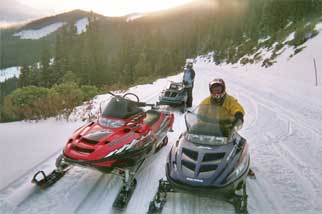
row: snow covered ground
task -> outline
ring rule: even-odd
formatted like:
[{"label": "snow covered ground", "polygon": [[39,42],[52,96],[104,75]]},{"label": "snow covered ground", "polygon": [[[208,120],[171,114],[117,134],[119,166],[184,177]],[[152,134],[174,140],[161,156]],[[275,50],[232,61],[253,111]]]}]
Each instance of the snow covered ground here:
[{"label": "snow covered ground", "polygon": [[83,18],[78,20],[75,24],[75,25],[77,29],[77,34],[80,34],[86,31],[86,28],[89,22],[88,18],[86,17]]},{"label": "snow covered ground", "polygon": [[[14,34],[12,35],[18,37],[21,39],[29,39],[36,40],[44,37],[56,31],[61,27],[67,23],[64,22],[57,22],[38,29],[30,29],[21,31]],[[89,21],[87,17],[86,17],[79,19],[74,25],[76,26],[77,30],[77,34],[81,34],[81,33],[86,31],[86,26],[88,25]]]},{"label": "snow covered ground", "polygon": [[[193,105],[195,106],[209,94],[208,81],[220,77],[226,81],[228,93],[234,95],[243,105],[246,111],[245,123],[240,133],[249,141],[251,153],[252,166],[257,176],[256,180],[247,180],[249,213],[303,213],[318,214],[322,212],[322,78],[321,34],[308,42],[305,50],[289,60],[281,56],[275,65],[266,70],[257,65],[248,66],[230,65],[217,66],[211,63],[206,63],[199,57],[195,66],[196,74]],[[49,170],[53,168],[55,160],[65,142],[75,128],[81,125],[81,122],[67,122],[48,120],[35,123],[18,122],[0,124],[1,167],[0,213],[6,214],[17,213],[37,214],[42,213],[99,213],[115,213],[112,204],[121,185],[120,179],[113,175],[106,175],[92,170],[75,167],[68,172],[65,177],[48,189],[44,190],[37,189],[30,183],[33,173],[39,169]],[[169,134],[169,144],[144,164],[136,177],[138,181],[137,187],[124,213],[146,213],[151,199],[158,185],[158,180],[165,176],[164,168],[167,155],[172,145],[185,129],[183,114],[175,112],[174,132]],[[186,194],[170,194],[163,213],[234,213],[233,207],[229,204],[196,195]],[[166,85],[168,80],[181,81],[182,73],[165,79],[161,79],[152,84],[142,85],[131,88],[130,91],[139,95],[142,101],[153,103],[157,101],[159,93]],[[315,57],[318,63],[319,85],[315,86],[311,56]],[[92,101],[94,113],[98,111],[99,102],[109,97],[102,94]],[[73,117],[81,117],[77,112]],[[88,104],[81,108],[89,108]]]},{"label": "snow covered ground", "polygon": [[4,82],[7,79],[11,78],[15,76],[18,77],[20,74],[20,67],[11,67],[4,69],[0,69],[0,82]]},{"label": "snow covered ground", "polygon": [[13,36],[20,37],[20,39],[29,39],[36,40],[46,36],[54,32],[65,24],[64,22],[59,22],[51,24],[39,29],[36,29],[24,30],[14,34]]}]

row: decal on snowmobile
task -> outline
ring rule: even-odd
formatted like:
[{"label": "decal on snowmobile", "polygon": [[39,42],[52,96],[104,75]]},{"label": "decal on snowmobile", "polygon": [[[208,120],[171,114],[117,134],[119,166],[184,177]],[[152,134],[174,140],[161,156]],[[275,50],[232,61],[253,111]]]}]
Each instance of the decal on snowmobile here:
[{"label": "decal on snowmobile", "polygon": [[135,133],[131,132],[127,134],[126,133],[123,137],[116,139],[118,140],[116,140],[113,141],[107,144],[111,147],[112,147],[118,144],[134,137]]}]

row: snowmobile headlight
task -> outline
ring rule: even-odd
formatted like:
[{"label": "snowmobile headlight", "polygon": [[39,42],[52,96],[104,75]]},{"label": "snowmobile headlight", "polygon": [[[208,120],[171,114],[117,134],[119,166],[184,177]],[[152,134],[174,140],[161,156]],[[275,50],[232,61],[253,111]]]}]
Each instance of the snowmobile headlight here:
[{"label": "snowmobile headlight", "polygon": [[229,175],[227,180],[232,180],[238,178],[246,169],[248,165],[249,157],[250,156],[246,156],[242,161],[230,175]]},{"label": "snowmobile headlight", "polygon": [[121,120],[115,120],[102,117],[100,117],[99,122],[100,125],[111,128],[118,128],[125,125],[125,122]]}]

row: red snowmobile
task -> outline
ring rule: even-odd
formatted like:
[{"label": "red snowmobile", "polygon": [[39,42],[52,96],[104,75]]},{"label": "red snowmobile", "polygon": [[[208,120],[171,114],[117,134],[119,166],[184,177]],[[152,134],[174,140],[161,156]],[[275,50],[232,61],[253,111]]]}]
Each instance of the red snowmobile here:
[{"label": "red snowmobile", "polygon": [[[75,131],[68,141],[62,153],[56,160],[56,168],[51,174],[47,175],[42,171],[38,171],[34,176],[32,182],[41,187],[47,187],[53,184],[60,179],[71,166],[76,165],[86,167],[94,168],[104,173],[114,173],[122,176],[123,185],[113,205],[115,208],[124,208],[127,204],[135,188],[136,184],[135,174],[146,158],[153,154],[168,143],[167,132],[171,131],[175,116],[171,113],[158,111],[154,109],[154,105],[140,102],[138,96],[132,93],[127,93],[121,96],[110,93],[113,96],[96,122],[91,122],[81,127]],[[151,106],[152,109],[145,111],[142,107]],[[135,97],[135,101],[131,100],[130,97]]]}]

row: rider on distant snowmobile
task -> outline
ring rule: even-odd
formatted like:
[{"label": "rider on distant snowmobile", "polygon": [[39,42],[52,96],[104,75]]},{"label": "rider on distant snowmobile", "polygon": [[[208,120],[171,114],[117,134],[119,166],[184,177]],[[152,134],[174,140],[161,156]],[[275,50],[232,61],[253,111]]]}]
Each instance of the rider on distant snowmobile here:
[{"label": "rider on distant snowmobile", "polygon": [[193,68],[193,63],[189,61],[186,65],[184,69],[183,82],[186,91],[188,96],[187,103],[187,107],[192,107],[192,103],[193,99],[192,94],[194,84],[195,72]]}]

